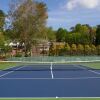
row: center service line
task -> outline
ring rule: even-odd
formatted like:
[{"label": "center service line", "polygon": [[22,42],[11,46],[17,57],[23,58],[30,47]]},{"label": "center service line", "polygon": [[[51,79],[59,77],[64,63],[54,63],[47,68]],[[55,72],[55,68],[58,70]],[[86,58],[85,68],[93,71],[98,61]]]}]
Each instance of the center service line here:
[{"label": "center service line", "polygon": [[52,62],[50,68],[52,79],[54,79],[54,77],[52,67],[53,65]]}]

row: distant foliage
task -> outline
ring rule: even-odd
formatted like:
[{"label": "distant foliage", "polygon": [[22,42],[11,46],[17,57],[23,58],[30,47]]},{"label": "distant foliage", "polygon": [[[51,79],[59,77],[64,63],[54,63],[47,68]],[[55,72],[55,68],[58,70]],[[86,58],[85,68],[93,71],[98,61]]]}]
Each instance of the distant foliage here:
[{"label": "distant foliage", "polygon": [[75,55],[77,51],[77,47],[76,44],[72,44],[71,49],[71,54],[74,55]]},{"label": "distant foliage", "polygon": [[89,45],[85,45],[84,50],[86,55],[90,55],[91,53],[91,47]]},{"label": "distant foliage", "polygon": [[67,30],[62,28],[59,28],[57,32],[56,33],[56,41],[59,42],[64,42],[66,40]]},{"label": "distant foliage", "polygon": [[[71,27],[69,31],[66,29],[60,27],[58,30],[55,30],[51,27],[47,27],[46,24],[48,18],[47,9],[47,5],[42,2],[37,1],[33,0],[19,0],[15,2],[12,0],[11,5],[10,4],[11,8],[9,10],[9,14],[6,16],[9,16],[10,20],[10,25],[6,25],[5,21],[5,17],[6,18],[4,13],[1,9],[0,12],[0,56],[5,55],[8,53],[10,55],[13,49],[15,49],[17,53],[16,53],[15,57],[21,57],[23,53],[24,56],[31,56],[32,54],[33,47],[43,43],[46,42],[48,43],[48,47],[50,45],[49,49],[48,51],[42,50],[44,51],[40,54],[44,54],[46,52],[48,52],[49,56],[69,56],[73,55],[74,56],[79,55],[77,56],[83,55],[81,56],[94,55],[100,55],[100,25],[99,25],[95,27],[91,27],[91,26],[87,24],[81,25],[83,24],[76,24],[75,26]],[[8,45],[12,42],[19,42],[22,47],[22,49],[20,53],[18,52],[17,51],[17,48],[13,48],[14,47]],[[7,30],[4,26],[8,26]],[[21,45],[25,44],[24,45],[24,46]],[[36,49],[38,52],[37,48]],[[18,5],[17,3],[18,1]]]},{"label": "distant foliage", "polygon": [[98,25],[96,32],[96,44],[99,45],[100,43],[100,25]]},{"label": "distant foliage", "polygon": [[51,45],[50,50],[50,55],[52,55],[53,57],[53,55],[57,56],[61,56],[74,55],[85,55],[83,56],[90,55],[100,55],[100,45],[96,46],[92,44],[93,45],[89,44],[91,45],[86,44],[88,45],[79,44],[77,45],[78,44],[73,44],[71,45],[67,43],[65,44],[64,42],[61,46],[60,42],[59,44],[54,43],[56,44]]},{"label": "distant foliage", "polygon": [[99,56],[100,54],[100,45],[97,46],[97,52]]},{"label": "distant foliage", "polygon": [[[56,33],[56,42],[59,43],[65,42],[65,46],[61,48],[60,47],[60,45],[56,45],[57,47],[55,51],[57,52],[54,54],[59,55],[66,55],[64,56],[69,55],[100,55],[100,25],[99,25],[96,27],[91,27],[90,25],[86,24],[84,25],[79,24],[75,25],[75,26],[71,28],[69,32],[63,29],[64,28],[59,28]],[[60,49],[58,49],[59,47]]]},{"label": "distant foliage", "polygon": [[5,22],[5,14],[1,9],[0,12],[0,31],[3,31],[3,29]]},{"label": "distant foliage", "polygon": [[97,54],[97,50],[95,45],[92,44],[91,47],[91,53],[92,55],[96,55]]},{"label": "distant foliage", "polygon": [[78,44],[77,48],[78,54],[79,55],[83,55],[84,51],[84,46],[82,44]]},{"label": "distant foliage", "polygon": [[65,47],[66,52],[69,52],[71,49],[70,45],[67,43],[66,42]]}]

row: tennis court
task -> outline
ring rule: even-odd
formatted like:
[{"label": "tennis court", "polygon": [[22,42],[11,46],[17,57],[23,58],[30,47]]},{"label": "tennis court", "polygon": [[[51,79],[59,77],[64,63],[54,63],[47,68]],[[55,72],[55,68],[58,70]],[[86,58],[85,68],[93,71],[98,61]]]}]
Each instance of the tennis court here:
[{"label": "tennis court", "polygon": [[3,62],[0,65],[1,66],[0,73],[0,98],[41,98],[55,98],[78,97],[100,97],[100,72],[99,67],[100,63],[98,62],[94,64],[95,63],[91,62],[91,66],[90,68],[90,63],[70,63],[72,64],[66,63],[51,63],[53,62],[45,63],[31,63],[23,62],[25,63],[19,62],[9,62],[11,63],[5,62],[7,63]]}]

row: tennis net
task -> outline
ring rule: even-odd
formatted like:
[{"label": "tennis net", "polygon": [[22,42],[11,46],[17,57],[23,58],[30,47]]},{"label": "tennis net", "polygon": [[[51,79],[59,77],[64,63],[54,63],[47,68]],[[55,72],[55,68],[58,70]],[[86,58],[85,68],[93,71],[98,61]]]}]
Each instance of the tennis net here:
[{"label": "tennis net", "polygon": [[58,62],[39,62],[23,61],[4,61],[0,62],[0,70],[3,71],[48,71],[52,70],[59,71],[71,71],[86,70],[100,70],[100,60],[94,60],[90,61],[74,61]]}]

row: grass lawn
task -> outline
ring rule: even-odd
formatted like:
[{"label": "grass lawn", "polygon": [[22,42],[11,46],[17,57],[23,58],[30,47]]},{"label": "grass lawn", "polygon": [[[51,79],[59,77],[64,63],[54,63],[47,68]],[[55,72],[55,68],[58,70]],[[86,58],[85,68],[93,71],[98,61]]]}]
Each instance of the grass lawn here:
[{"label": "grass lawn", "polygon": [[90,63],[83,63],[81,64],[91,68],[96,69],[100,69],[100,62],[90,62],[92,63],[88,62]]},{"label": "grass lawn", "polygon": [[2,70],[7,69],[12,67],[17,66],[17,63],[11,62],[0,62],[0,70]]},{"label": "grass lawn", "polygon": [[[23,65],[17,62],[0,62],[0,70],[8,69],[9,68],[17,66],[21,65]],[[92,68],[96,69],[100,69],[100,62],[87,62],[89,63],[85,62],[87,63],[74,63],[77,65],[82,65]],[[73,62],[72,64],[74,64]]]}]

